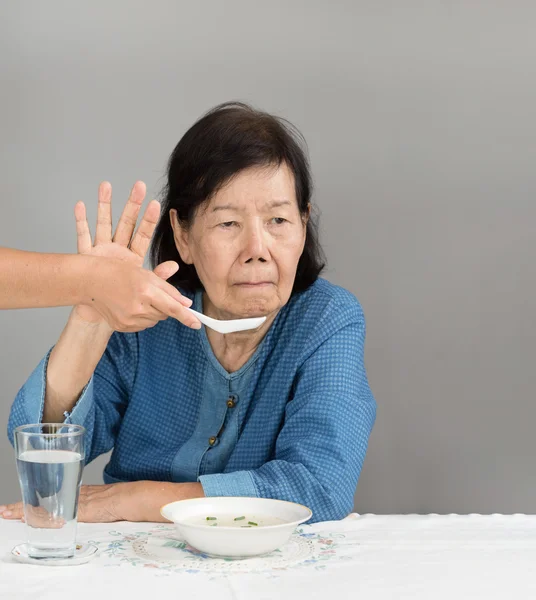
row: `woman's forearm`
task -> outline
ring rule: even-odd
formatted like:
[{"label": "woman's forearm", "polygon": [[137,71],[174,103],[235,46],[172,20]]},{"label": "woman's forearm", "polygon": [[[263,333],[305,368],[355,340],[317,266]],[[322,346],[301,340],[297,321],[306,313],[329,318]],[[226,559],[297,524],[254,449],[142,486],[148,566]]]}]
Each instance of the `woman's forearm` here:
[{"label": "woman's forearm", "polygon": [[106,322],[90,323],[78,317],[76,308],[74,309],[58,342],[52,351],[48,363],[43,422],[63,422],[65,411],[70,412],[76,403],[83,389],[91,377],[106,348],[113,331]]},{"label": "woman's forearm", "polygon": [[86,277],[88,269],[93,265],[95,258],[90,256],[70,254],[53,254],[29,252],[6,248],[0,248],[0,309],[37,308],[59,306],[71,306],[87,302]]}]

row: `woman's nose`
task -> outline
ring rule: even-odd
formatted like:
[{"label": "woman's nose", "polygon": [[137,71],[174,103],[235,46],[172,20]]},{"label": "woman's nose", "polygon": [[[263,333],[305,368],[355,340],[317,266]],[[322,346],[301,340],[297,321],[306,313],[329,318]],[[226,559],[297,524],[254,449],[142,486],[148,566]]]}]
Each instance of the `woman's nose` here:
[{"label": "woman's nose", "polygon": [[263,261],[267,261],[270,257],[265,233],[259,225],[256,225],[249,228],[245,233],[246,238],[244,243],[245,245],[244,250],[245,262],[249,262],[257,260]]}]

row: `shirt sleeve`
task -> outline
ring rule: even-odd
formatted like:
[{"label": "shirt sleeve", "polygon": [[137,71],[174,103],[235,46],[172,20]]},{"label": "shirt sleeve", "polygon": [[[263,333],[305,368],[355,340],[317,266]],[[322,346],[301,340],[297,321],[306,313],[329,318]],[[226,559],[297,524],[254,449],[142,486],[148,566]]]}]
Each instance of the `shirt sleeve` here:
[{"label": "shirt sleeve", "polygon": [[199,479],[207,496],[250,496],[288,500],[308,506],[313,512],[312,522],[342,519],[353,510],[355,491],[367,449],[368,440],[376,418],[376,403],[369,387],[364,364],[365,323],[362,316],[345,325],[324,341],[303,363],[296,378],[294,395],[287,404],[284,423],[276,441],[274,458],[255,470],[219,474],[201,475]]},{"label": "shirt sleeve", "polygon": [[[97,366],[93,375],[83,390],[72,411],[64,413],[64,422],[82,425],[86,430],[85,447],[87,464],[100,455],[109,451],[113,448],[122,418],[125,412],[137,367],[137,334],[115,333],[112,336],[102,357]],[[19,391],[12,405],[8,422],[8,439],[13,444],[14,429],[21,425],[42,422],[46,387],[47,369],[51,350],[42,360]]]}]

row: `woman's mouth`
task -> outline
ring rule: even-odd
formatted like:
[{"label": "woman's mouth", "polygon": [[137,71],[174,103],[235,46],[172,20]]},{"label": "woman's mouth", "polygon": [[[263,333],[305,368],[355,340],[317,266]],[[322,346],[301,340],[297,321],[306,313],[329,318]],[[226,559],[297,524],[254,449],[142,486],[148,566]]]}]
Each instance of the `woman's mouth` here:
[{"label": "woman's mouth", "polygon": [[272,285],[272,282],[266,281],[261,281],[257,282],[243,282],[236,284],[237,286],[247,288],[258,288],[267,286]]}]

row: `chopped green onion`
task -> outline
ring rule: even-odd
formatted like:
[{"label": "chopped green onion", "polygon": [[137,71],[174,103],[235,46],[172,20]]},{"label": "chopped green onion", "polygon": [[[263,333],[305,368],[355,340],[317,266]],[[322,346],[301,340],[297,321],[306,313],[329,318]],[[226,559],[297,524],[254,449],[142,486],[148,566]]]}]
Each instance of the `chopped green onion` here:
[{"label": "chopped green onion", "polygon": [[217,526],[218,524],[219,523],[215,523],[211,524],[211,526]]},{"label": "chopped green onion", "polygon": [[213,517],[207,516],[206,519],[207,521],[212,520],[217,520],[217,517]]},{"label": "chopped green onion", "polygon": [[233,521],[238,521],[246,519],[245,518],[245,516],[241,516],[233,519],[235,520]]},{"label": "chopped green onion", "polygon": [[254,526],[258,526],[258,524],[254,522],[250,521],[248,521],[248,524]]}]

